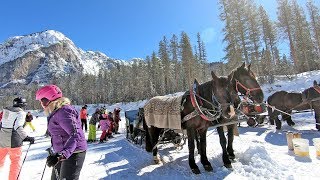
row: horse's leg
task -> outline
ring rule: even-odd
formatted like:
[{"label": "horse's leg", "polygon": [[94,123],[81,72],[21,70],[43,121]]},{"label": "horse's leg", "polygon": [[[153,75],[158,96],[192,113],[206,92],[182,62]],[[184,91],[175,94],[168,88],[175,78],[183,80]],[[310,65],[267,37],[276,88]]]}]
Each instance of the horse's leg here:
[{"label": "horse's leg", "polygon": [[199,132],[196,132],[195,136],[196,146],[197,146],[198,154],[201,154],[201,149],[199,137],[199,135],[200,137]]},{"label": "horse's leg", "polygon": [[278,117],[278,116],[280,113],[276,110],[272,111],[272,109],[270,108],[268,108],[268,112],[269,116],[270,125],[274,125],[275,121],[279,120]]},{"label": "horse's leg", "polygon": [[201,151],[200,149],[201,162],[203,166],[206,171],[213,171],[213,169],[210,162],[208,160],[206,152],[206,136],[207,128],[205,128],[200,130],[199,129],[198,133],[200,136],[200,147]]},{"label": "horse's leg", "polygon": [[152,149],[154,161],[157,164],[159,164],[161,160],[159,155],[158,154],[157,146],[156,146],[158,142],[160,131],[160,129],[156,127],[150,126],[152,127],[148,128],[152,147],[154,149]]},{"label": "horse's leg", "polygon": [[195,162],[194,156],[195,144],[194,145],[195,138],[196,134],[197,136],[196,130],[192,128],[188,128],[187,131],[188,140],[189,156],[189,165],[193,173],[198,174],[200,174],[200,171],[198,167]]},{"label": "horse's leg", "polygon": [[[275,118],[276,128],[276,129],[280,130],[282,126],[281,119],[280,121],[277,115]],[[283,119],[283,115],[281,112],[282,117]]]},{"label": "horse's leg", "polygon": [[318,101],[317,101],[313,103],[312,106],[314,108],[316,123],[316,128],[319,132],[320,130],[320,102]]},{"label": "horse's leg", "polygon": [[[286,114],[282,114],[282,116],[283,120],[287,120],[286,121],[289,126],[292,126],[296,124],[292,121],[292,117],[291,116]],[[287,113],[291,114],[291,110],[290,112]]]},{"label": "horse's leg", "polygon": [[217,131],[219,135],[220,140],[220,144],[222,148],[222,157],[224,164],[224,166],[228,168],[232,168],[231,162],[228,156],[228,154],[226,146],[227,145],[226,138],[224,134],[223,126],[219,126],[221,127],[217,127]]},{"label": "horse's leg", "polygon": [[235,156],[233,148],[234,132],[234,128],[236,128],[235,125],[230,125],[226,126],[228,127],[228,139],[227,150],[229,158],[229,159],[234,160],[235,158]]},{"label": "horse's leg", "polygon": [[145,144],[146,142],[145,148],[147,152],[151,152],[152,150],[152,144],[150,136],[148,129],[149,129],[147,125],[146,124],[145,118],[143,116],[143,128],[145,131]]}]

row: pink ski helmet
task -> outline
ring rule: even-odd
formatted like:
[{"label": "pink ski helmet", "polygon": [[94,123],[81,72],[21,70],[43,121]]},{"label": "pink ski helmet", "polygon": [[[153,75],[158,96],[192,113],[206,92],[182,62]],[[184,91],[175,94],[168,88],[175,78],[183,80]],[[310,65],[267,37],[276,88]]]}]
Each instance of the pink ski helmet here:
[{"label": "pink ski helmet", "polygon": [[61,92],[60,88],[55,85],[47,85],[39,89],[36,93],[36,100],[42,100],[40,99],[45,98],[49,100],[49,101],[53,101],[54,100],[62,97],[63,96],[62,94],[62,90]]}]

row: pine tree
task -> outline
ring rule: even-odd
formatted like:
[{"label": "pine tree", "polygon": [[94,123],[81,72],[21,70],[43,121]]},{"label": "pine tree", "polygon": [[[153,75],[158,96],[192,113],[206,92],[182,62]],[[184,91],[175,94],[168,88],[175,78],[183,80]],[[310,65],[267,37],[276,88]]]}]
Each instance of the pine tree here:
[{"label": "pine tree", "polygon": [[194,59],[193,54],[190,42],[188,35],[184,32],[182,32],[181,35],[180,46],[181,44],[181,59],[184,72],[185,75],[184,86],[186,88],[193,82],[194,78],[195,78],[199,79],[196,76],[195,68],[197,67],[196,64],[195,57]]},{"label": "pine tree", "polygon": [[307,4],[307,7],[310,18],[310,26],[312,34],[313,43],[316,51],[316,55],[315,59],[317,59],[317,64],[319,67],[320,61],[319,63],[320,53],[320,21],[319,8],[315,6],[313,0],[309,0]]},{"label": "pine tree", "polygon": [[299,63],[297,58],[296,51],[297,51],[294,42],[294,38],[293,19],[294,15],[292,11],[292,8],[288,1],[289,0],[278,0],[278,12],[277,10],[278,18],[278,28],[282,34],[281,34],[283,38],[288,39],[290,48],[290,54],[294,64],[296,70],[298,70],[298,65]]}]

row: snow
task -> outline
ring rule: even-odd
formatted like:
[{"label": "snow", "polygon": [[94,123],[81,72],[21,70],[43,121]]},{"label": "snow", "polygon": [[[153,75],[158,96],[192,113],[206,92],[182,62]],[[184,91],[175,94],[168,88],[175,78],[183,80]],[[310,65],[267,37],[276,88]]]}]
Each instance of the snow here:
[{"label": "snow", "polygon": [[8,40],[1,44],[0,45],[0,65],[7,62],[14,60],[17,58],[21,57],[27,53],[33,51],[35,51],[43,47],[48,47],[53,44],[59,43],[61,41],[68,41],[72,42],[71,40],[66,37],[61,33],[57,31],[52,30],[48,30],[38,33],[34,33],[29,35],[23,36],[17,36],[9,38]]},{"label": "snow", "polygon": [[[232,170],[225,168],[222,161],[222,152],[217,133],[215,129],[210,128],[207,134],[207,156],[213,167],[213,172],[206,172],[201,164],[199,154],[195,156],[196,162],[200,169],[201,175],[196,175],[191,172],[188,163],[188,147],[186,143],[181,150],[177,150],[172,144],[159,145],[159,152],[164,162],[159,165],[153,164],[152,154],[145,151],[143,147],[131,143],[126,139],[125,132],[125,122],[124,111],[137,109],[145,104],[146,100],[143,101],[128,103],[119,103],[111,105],[105,104],[109,111],[119,106],[122,110],[121,113],[120,134],[110,139],[106,143],[100,144],[96,143],[88,144],[87,154],[81,174],[80,179],[84,180],[91,179],[185,179],[277,179],[286,179],[290,180],[299,179],[320,179],[319,169],[320,165],[320,157],[316,157],[316,150],[311,139],[320,137],[320,132],[315,129],[314,113],[312,112],[293,114],[293,121],[297,124],[291,128],[284,122],[281,130],[276,130],[275,126],[270,125],[266,122],[262,126],[254,128],[248,126],[243,122],[239,128],[240,136],[235,138],[233,146],[235,151],[236,159],[232,164],[233,168]],[[30,146],[28,150],[29,145],[26,141],[23,147],[23,159],[28,152],[20,174],[21,179],[25,180],[34,179],[41,179],[42,173],[45,179],[49,179],[51,174],[51,168],[46,167],[45,163],[47,155],[46,148],[50,147],[50,139],[42,137],[46,129],[46,119],[41,111],[32,111],[33,114],[38,116],[33,122],[36,128],[36,132],[32,132],[29,128],[26,129],[31,135],[36,137],[36,143]],[[320,76],[320,71],[315,71],[297,75],[290,81],[285,77],[279,77],[275,83],[271,85],[264,85],[263,88],[266,98],[276,91],[281,90],[294,91],[298,92],[311,86],[314,80],[318,80]],[[296,156],[292,151],[288,150],[286,136],[286,131],[302,132],[302,138],[309,139],[309,156],[305,157]],[[0,175],[1,179],[5,179],[9,167],[9,158],[7,157],[4,172]],[[97,107],[103,106],[104,104],[97,105],[89,105],[88,110],[90,116]],[[102,131],[97,131],[97,139],[100,135]],[[79,110],[82,106],[76,106]]]}]

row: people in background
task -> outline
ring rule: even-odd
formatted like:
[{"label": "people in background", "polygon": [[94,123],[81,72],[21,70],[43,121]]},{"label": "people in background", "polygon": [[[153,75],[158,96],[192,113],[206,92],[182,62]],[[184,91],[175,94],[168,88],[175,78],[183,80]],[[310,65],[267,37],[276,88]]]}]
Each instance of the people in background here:
[{"label": "people in background", "polygon": [[82,129],[85,128],[85,132],[87,132],[87,115],[88,117],[87,109],[87,105],[85,105],[81,108],[80,112],[80,116]]},{"label": "people in background", "polygon": [[120,114],[121,109],[119,108],[115,108],[114,111],[113,116],[114,114],[114,123],[115,127],[114,128],[115,134],[119,134],[118,130],[119,132],[119,122],[121,121]]},{"label": "people in background", "polygon": [[30,126],[30,127],[34,132],[35,130],[35,129],[32,123],[33,117],[31,113],[32,112],[28,112],[25,118],[25,123],[23,127]]},{"label": "people in background", "polygon": [[109,126],[108,130],[107,131],[107,137],[109,138],[113,138],[112,134],[114,131],[114,123],[113,116],[112,112],[109,112],[107,118]]},{"label": "people in background", "polygon": [[[23,141],[29,141],[31,146],[34,142],[34,138],[28,136],[23,127],[25,120],[26,114],[23,109],[26,105],[26,98],[18,97],[13,100],[13,107],[3,108],[2,122],[2,126],[0,130],[0,174],[2,174],[4,163],[7,154],[9,156],[11,163],[9,173],[9,180],[14,180],[18,179],[18,177],[21,167],[22,153],[22,149]],[[1,178],[5,178],[2,175]]]},{"label": "people in background", "polygon": [[[54,167],[52,169],[51,179],[60,179],[75,180],[79,179],[80,173],[86,156],[87,144],[83,130],[81,128],[81,123],[79,114],[77,110],[72,106],[70,101],[68,98],[64,97],[60,88],[55,85],[48,85],[39,89],[36,93],[36,100],[39,100],[41,105],[43,108],[45,113],[48,117],[48,130],[50,134],[51,138],[51,142],[53,151],[47,158],[46,164],[50,167]],[[56,170],[58,173],[59,177],[56,177]]]},{"label": "people in background", "polygon": [[95,142],[96,140],[96,125],[99,120],[100,113],[100,109],[97,108],[95,112],[91,117],[89,123],[89,127],[88,142]]},{"label": "people in background", "polygon": [[110,127],[110,121],[109,123],[107,114],[103,113],[101,114],[100,114],[99,118],[100,122],[99,120],[100,129],[102,130],[102,133],[100,137],[100,143],[104,143],[103,142],[108,140],[107,133]]}]

